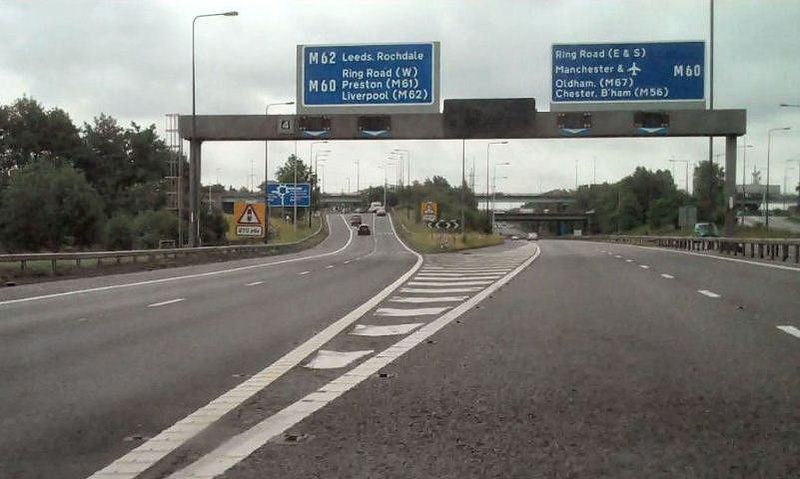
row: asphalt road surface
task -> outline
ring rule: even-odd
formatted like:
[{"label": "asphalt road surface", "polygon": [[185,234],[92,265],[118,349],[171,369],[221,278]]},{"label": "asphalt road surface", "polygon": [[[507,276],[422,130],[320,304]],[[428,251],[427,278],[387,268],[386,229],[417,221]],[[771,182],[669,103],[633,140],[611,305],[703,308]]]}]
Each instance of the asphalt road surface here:
[{"label": "asphalt road surface", "polygon": [[[321,246],[300,254],[114,277],[30,286],[0,298],[0,477],[223,477],[227,478],[304,477],[799,477],[800,465],[800,271],[631,246],[571,241],[513,242],[464,254],[416,256],[395,238],[388,219],[365,216],[377,235],[352,238],[340,216],[331,216],[332,234]],[[69,291],[133,282],[141,285],[73,294]]]}]

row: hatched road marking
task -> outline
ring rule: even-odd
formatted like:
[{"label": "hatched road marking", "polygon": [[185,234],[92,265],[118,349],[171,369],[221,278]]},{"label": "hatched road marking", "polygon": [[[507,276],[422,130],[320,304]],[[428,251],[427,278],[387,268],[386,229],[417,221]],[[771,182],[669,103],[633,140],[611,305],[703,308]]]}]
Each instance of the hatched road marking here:
[{"label": "hatched road marking", "polygon": [[479,291],[484,288],[478,287],[463,287],[461,288],[401,288],[400,292],[405,293],[453,293],[474,292]]},{"label": "hatched road marking", "polygon": [[325,406],[379,371],[471,309],[513,278],[539,257],[541,250],[537,248],[534,254],[506,276],[484,290],[423,327],[318,389],[260,422],[249,429],[229,439],[209,453],[168,477],[176,478],[214,477],[220,475],[247,457],[270,440]]},{"label": "hatched road marking", "polygon": [[787,326],[783,325],[785,326],[777,326],[777,328],[788,334],[789,334],[798,338],[800,338],[800,329],[797,328],[793,326]]},{"label": "hatched road marking", "polygon": [[312,369],[331,369],[342,368],[364,356],[371,354],[374,350],[365,350],[348,352],[328,350],[319,350],[315,355],[304,367]]},{"label": "hatched road marking", "polygon": [[395,308],[378,308],[375,313],[376,316],[403,317],[408,316],[437,315],[442,313],[450,307],[446,306],[444,307],[416,308],[411,309]]},{"label": "hatched road marking", "polygon": [[377,336],[385,336],[407,334],[425,323],[406,323],[408,324],[388,325],[365,325],[357,324],[350,333],[351,335],[364,336],[368,336],[372,337]]},{"label": "hatched road marking", "polygon": [[146,306],[149,308],[151,308],[163,306],[176,303],[181,302],[185,300],[185,298],[179,298],[166,301],[150,304]]},{"label": "hatched road marking", "polygon": [[490,284],[495,280],[485,280],[483,281],[453,281],[445,283],[438,282],[418,281],[411,281],[406,284],[412,286],[468,286],[485,285]]},{"label": "hatched road marking", "polygon": [[426,303],[449,302],[457,302],[466,300],[469,296],[452,296],[430,297],[409,297],[395,296],[389,300],[390,302],[407,303]]}]

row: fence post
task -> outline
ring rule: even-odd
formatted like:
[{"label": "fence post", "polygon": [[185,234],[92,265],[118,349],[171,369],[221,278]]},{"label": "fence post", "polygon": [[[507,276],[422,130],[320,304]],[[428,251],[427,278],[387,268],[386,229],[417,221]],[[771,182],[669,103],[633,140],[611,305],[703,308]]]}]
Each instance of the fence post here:
[{"label": "fence post", "polygon": [[52,274],[55,275],[57,270],[57,266],[56,264],[57,260],[55,259],[53,259],[51,260]]}]

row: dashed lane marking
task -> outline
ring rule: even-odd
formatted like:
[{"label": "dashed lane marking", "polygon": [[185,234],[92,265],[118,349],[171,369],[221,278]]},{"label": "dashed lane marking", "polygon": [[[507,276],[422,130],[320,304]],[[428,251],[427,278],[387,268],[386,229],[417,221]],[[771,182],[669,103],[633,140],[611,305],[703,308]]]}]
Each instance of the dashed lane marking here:
[{"label": "dashed lane marking", "polygon": [[408,324],[386,325],[365,325],[357,324],[350,333],[351,335],[372,337],[398,335],[407,334],[425,323],[406,323]]},{"label": "dashed lane marking", "polygon": [[405,303],[427,303],[450,302],[458,302],[466,300],[469,296],[451,296],[429,297],[411,297],[395,296],[389,300],[390,302]]},{"label": "dashed lane marking", "polygon": [[328,265],[324,268],[326,269],[330,269],[334,267],[334,265]]},{"label": "dashed lane marking", "polygon": [[800,339],[800,329],[797,328],[793,326],[789,326],[783,325],[781,326],[777,326],[778,329],[781,330],[786,333],[796,337]]},{"label": "dashed lane marking", "polygon": [[344,264],[348,264],[353,260],[347,260],[342,263]]},{"label": "dashed lane marking", "polygon": [[639,265],[640,268],[644,269],[648,269],[651,268],[647,265]]},{"label": "dashed lane marking", "polygon": [[614,257],[618,259],[620,259],[623,257],[620,255],[615,255]]},{"label": "dashed lane marking", "polygon": [[661,277],[662,277],[666,279],[674,279],[674,276],[669,274],[663,273],[662,272]]},{"label": "dashed lane marking", "polygon": [[256,281],[254,282],[248,283],[244,286],[252,286],[259,285],[265,283],[262,281]]},{"label": "dashed lane marking", "polygon": [[298,275],[305,275],[310,273],[310,271],[305,271],[298,273]]},{"label": "dashed lane marking", "polygon": [[708,297],[713,298],[719,298],[722,296],[718,294],[708,290],[698,290],[698,294],[699,293]]},{"label": "dashed lane marking", "polygon": [[[353,235],[352,229],[350,230],[348,240],[345,245],[335,251],[313,255],[245,266],[222,270],[218,270],[200,273],[149,280],[131,283],[127,283],[56,293],[51,294],[0,301],[0,306],[25,302],[63,297],[66,296],[98,292],[124,288],[128,288],[197,278],[206,277],[249,270],[257,268],[261,268],[302,261],[335,255],[345,250],[352,243]],[[339,217],[347,224],[343,214]],[[326,220],[330,228],[329,218],[326,215]]]},{"label": "dashed lane marking", "polygon": [[150,304],[146,306],[149,308],[153,308],[167,305],[176,303],[181,302],[185,300],[185,298],[179,298],[166,301]]},{"label": "dashed lane marking", "polygon": [[327,350],[319,350],[315,355],[304,367],[312,369],[331,369],[342,368],[364,356],[371,354],[373,350],[350,351],[350,352]]},{"label": "dashed lane marking", "polygon": [[625,261],[628,263],[632,263],[634,261],[631,259],[626,259]]},{"label": "dashed lane marking", "polygon": [[416,308],[411,309],[395,308],[378,308],[375,312],[375,316],[403,317],[410,316],[437,315],[440,314],[450,308],[446,306],[444,307]]}]

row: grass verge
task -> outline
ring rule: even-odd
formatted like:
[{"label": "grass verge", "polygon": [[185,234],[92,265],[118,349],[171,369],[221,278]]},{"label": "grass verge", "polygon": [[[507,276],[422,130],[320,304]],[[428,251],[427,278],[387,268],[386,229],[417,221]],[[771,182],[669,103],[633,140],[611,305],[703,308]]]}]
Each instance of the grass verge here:
[{"label": "grass verge", "polygon": [[468,232],[463,237],[460,232],[452,233],[441,232],[427,228],[424,224],[408,220],[403,214],[391,214],[398,234],[411,248],[421,253],[430,253],[447,252],[498,245],[503,243],[503,238],[499,235]]}]

